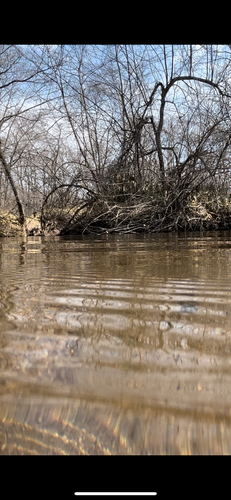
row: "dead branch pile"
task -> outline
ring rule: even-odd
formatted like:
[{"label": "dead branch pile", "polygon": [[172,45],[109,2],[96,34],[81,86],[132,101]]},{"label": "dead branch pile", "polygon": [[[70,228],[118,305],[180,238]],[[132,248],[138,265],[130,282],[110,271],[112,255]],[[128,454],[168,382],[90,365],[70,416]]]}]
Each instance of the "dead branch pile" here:
[{"label": "dead branch pile", "polygon": [[57,204],[54,203],[54,198],[50,199],[51,205],[45,203],[43,209],[43,229],[58,229],[61,235],[69,234],[112,233],[156,232],[171,231],[195,231],[203,229],[210,230],[231,228],[231,202],[228,193],[210,188],[189,194],[180,192],[177,196],[174,190],[162,192],[156,188],[151,192],[140,188],[135,192],[118,194],[118,190],[112,191],[108,189],[103,192],[81,199],[72,195],[72,203],[67,196],[57,197]]}]

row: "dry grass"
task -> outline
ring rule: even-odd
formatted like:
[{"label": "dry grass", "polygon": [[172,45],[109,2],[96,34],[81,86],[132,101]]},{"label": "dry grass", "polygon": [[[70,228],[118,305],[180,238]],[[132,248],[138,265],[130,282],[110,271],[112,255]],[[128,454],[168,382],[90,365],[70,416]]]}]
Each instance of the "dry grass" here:
[{"label": "dry grass", "polygon": [[[4,237],[15,236],[22,234],[22,228],[19,222],[17,217],[8,211],[0,211],[0,236]],[[39,233],[41,229],[40,220],[39,214],[35,217],[31,216],[26,218],[26,224],[27,234],[34,232],[32,231]]]}]

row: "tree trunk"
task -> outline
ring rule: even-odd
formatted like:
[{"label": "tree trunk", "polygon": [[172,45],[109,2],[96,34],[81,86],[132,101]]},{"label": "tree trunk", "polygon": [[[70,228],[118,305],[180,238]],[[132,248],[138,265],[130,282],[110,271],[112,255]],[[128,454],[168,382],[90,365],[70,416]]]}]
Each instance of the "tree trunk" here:
[{"label": "tree trunk", "polygon": [[5,174],[9,181],[14,194],[18,209],[19,213],[19,223],[21,224],[23,233],[24,234],[26,233],[25,222],[25,216],[22,204],[19,197],[18,192],[11,174],[10,168],[5,158],[4,152],[2,148],[2,143],[0,138],[0,160],[2,164]]}]

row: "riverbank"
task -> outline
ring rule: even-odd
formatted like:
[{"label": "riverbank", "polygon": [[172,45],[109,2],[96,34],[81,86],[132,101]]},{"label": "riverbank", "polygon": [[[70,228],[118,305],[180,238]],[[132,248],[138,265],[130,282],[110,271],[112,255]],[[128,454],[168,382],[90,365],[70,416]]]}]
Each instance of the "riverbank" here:
[{"label": "riverbank", "polygon": [[[22,233],[22,228],[16,216],[8,211],[2,211],[0,214],[0,237],[9,237],[20,236]],[[26,229],[27,235],[40,235],[41,231],[40,216],[36,215],[37,216],[31,216],[26,218]]]},{"label": "riverbank", "polygon": [[[77,208],[70,213],[64,209],[54,210],[49,213],[41,228],[41,214],[39,213],[26,218],[26,235],[31,236],[45,235],[109,234],[114,233],[118,234],[139,233],[182,232],[220,230],[231,229],[231,197],[229,192],[203,189],[198,193],[192,195],[182,202],[179,198],[161,197],[137,197],[131,196],[124,200],[116,200],[114,196],[95,199],[86,203],[83,209]],[[23,232],[16,216],[8,211],[0,213],[0,236],[17,236]],[[62,217],[59,215],[62,210]]]},{"label": "riverbank", "polygon": [[77,216],[75,217],[60,230],[61,235],[77,234],[132,233],[144,232],[148,233],[185,231],[216,230],[231,229],[231,203],[230,194],[224,191],[217,192],[210,189],[208,190],[202,190],[183,199],[176,197],[172,192],[170,196],[149,197],[145,196],[137,197],[132,196],[121,203],[112,198],[100,199],[95,200],[83,210],[78,212]]}]

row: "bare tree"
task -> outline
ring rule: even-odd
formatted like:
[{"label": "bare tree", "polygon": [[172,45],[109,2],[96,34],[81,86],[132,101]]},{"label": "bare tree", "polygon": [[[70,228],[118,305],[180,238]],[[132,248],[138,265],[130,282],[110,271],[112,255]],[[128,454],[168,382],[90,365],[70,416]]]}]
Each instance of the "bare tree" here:
[{"label": "bare tree", "polygon": [[[21,159],[22,151],[25,150],[25,139],[24,134],[21,134],[21,142],[18,135],[16,140],[13,132],[19,125],[18,121],[22,119],[27,123],[27,127],[31,128],[41,114],[42,107],[54,99],[50,95],[50,91],[47,85],[46,76],[50,69],[49,59],[45,59],[46,51],[42,49],[37,50],[32,46],[12,46],[0,46],[0,155],[1,166],[13,192],[18,210],[20,223],[25,233],[25,211],[16,180],[12,170],[12,154],[15,162],[15,158]],[[39,113],[32,118],[32,110],[39,109]]]},{"label": "bare tree", "polygon": [[[81,230],[94,225],[106,230],[124,227],[124,231],[142,227],[164,229],[164,219],[170,216],[169,226],[174,225],[192,193],[203,185],[229,182],[229,172],[231,131],[230,126],[231,62],[229,46],[209,45],[179,45],[41,46],[12,46],[0,46],[0,134],[1,192],[10,185],[14,196],[22,227],[29,210],[42,208],[44,220],[58,213],[60,227],[73,227],[81,219]],[[59,208],[62,204],[62,218]],[[134,214],[137,222],[133,224]]]}]

